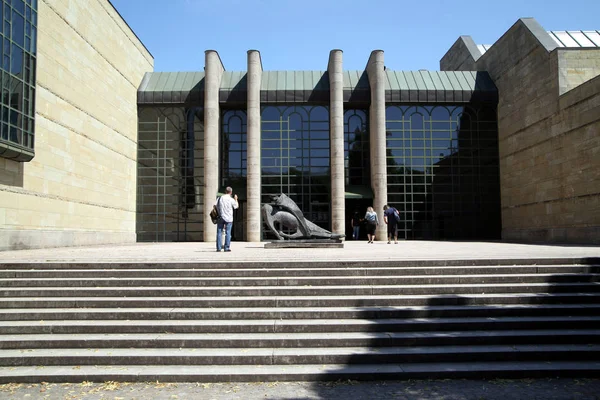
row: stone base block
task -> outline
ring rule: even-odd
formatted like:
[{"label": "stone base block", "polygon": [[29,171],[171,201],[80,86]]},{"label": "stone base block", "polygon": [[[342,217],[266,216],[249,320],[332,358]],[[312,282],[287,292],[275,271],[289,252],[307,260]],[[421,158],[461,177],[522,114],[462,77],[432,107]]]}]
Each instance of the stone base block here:
[{"label": "stone base block", "polygon": [[274,248],[278,249],[285,248],[342,248],[345,246],[341,240],[331,239],[313,239],[311,240],[283,240],[279,241],[269,242],[265,244],[264,248]]},{"label": "stone base block", "polygon": [[536,229],[503,229],[502,234],[502,239],[506,241],[526,243],[570,244],[579,245],[595,245],[600,244],[600,227],[572,227],[570,228],[558,228]]},{"label": "stone base block", "polygon": [[86,246],[113,244],[127,244],[136,242],[136,234],[132,232],[102,232],[42,230],[0,230],[0,251],[45,248],[63,247]]}]

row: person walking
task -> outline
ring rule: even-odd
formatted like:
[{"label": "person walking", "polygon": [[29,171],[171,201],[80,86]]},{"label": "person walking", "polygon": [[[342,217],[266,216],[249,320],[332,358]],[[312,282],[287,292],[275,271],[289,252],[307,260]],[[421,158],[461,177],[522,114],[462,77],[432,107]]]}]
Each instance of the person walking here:
[{"label": "person walking", "polygon": [[372,206],[368,207],[364,218],[367,222],[367,229],[368,243],[373,243],[375,239],[376,228],[379,224],[377,213],[374,210]]},{"label": "person walking", "polygon": [[[218,198],[216,205],[219,215],[217,226],[216,249],[217,252],[221,252],[222,248],[223,248],[225,252],[230,252],[231,232],[233,221],[233,210],[239,207],[237,194],[232,197],[233,189],[227,186],[225,194]],[[225,242],[223,246],[222,231],[226,232]]]},{"label": "person walking", "polygon": [[358,210],[356,210],[353,215],[351,221],[351,226],[353,230],[353,232],[352,236],[354,240],[358,240],[359,239],[360,227],[361,219]]},{"label": "person walking", "polygon": [[387,225],[387,230],[388,244],[390,244],[393,236],[394,242],[396,244],[398,243],[397,238],[397,218],[398,212],[396,208],[388,206],[389,205],[384,205],[383,209],[384,211],[384,221]]}]

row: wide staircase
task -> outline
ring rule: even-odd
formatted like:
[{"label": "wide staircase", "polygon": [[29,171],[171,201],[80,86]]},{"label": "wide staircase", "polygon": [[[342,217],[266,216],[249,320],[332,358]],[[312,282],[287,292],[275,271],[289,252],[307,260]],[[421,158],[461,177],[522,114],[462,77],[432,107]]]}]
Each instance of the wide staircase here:
[{"label": "wide staircase", "polygon": [[157,381],[225,382],[309,380],[555,377],[559,376],[600,377],[600,259],[427,261],[311,263],[309,252],[306,260],[294,262],[230,264],[167,263],[153,264],[4,264],[0,268],[0,382]]}]

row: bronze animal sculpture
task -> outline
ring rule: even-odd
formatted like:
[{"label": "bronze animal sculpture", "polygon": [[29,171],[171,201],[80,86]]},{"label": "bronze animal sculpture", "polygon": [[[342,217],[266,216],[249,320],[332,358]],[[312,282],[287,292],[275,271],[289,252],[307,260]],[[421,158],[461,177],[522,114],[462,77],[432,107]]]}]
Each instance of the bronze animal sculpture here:
[{"label": "bronze animal sculpture", "polygon": [[[262,210],[263,217],[265,222],[273,234],[280,240],[289,239],[293,240],[302,239],[340,239],[346,235],[340,234],[335,234],[320,227],[305,218],[302,212],[295,202],[283,193],[279,196],[273,196],[273,203],[268,203],[263,205]],[[283,232],[283,228],[294,232],[290,234]]]}]

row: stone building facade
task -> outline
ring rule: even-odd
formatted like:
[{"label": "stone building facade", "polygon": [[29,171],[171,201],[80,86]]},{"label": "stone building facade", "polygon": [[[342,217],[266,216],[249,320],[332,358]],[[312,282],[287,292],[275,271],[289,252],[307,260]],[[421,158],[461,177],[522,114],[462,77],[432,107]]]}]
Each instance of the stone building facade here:
[{"label": "stone building facade", "polygon": [[[137,143],[137,115],[136,92],[144,73],[153,70],[153,57],[109,1],[12,0],[0,2],[3,9],[3,18],[13,29],[2,32],[5,43],[11,39],[13,62],[17,62],[15,50],[23,49],[21,42],[29,44],[32,50],[30,71],[18,67],[11,69],[2,68],[3,83],[13,80],[17,83],[24,79],[26,73],[38,76],[31,87],[36,102],[27,108],[34,111],[34,127],[28,127],[22,137],[2,137],[3,148],[11,148],[16,151],[0,155],[0,250],[135,242]],[[8,102],[3,95],[2,108],[9,114],[20,110],[22,93],[13,86],[3,91],[15,102]],[[18,117],[2,119],[3,124],[16,132]],[[32,137],[31,142],[25,140],[26,133]],[[20,40],[25,31],[26,41]],[[4,48],[4,55],[12,55]],[[33,25],[34,35],[29,34]]]},{"label": "stone building facade", "polygon": [[[264,71],[260,52],[249,50],[247,71],[227,71],[216,51],[206,51],[205,66],[196,72],[153,72],[153,57],[108,0],[81,2],[73,0],[2,0],[3,37],[2,96],[0,130],[0,250],[153,241],[213,241],[216,234],[207,214],[224,186],[233,186],[242,203],[234,225],[234,240],[260,241],[270,239],[261,222],[260,208],[274,194],[285,192],[297,202],[310,220],[334,233],[348,233],[351,214],[372,205],[381,216],[383,205],[390,204],[401,210],[400,239],[453,239],[575,243],[600,243],[600,47],[600,32],[546,32],[534,19],[521,19],[491,46],[476,45],[470,37],[462,35],[440,61],[441,71],[401,71],[385,67],[383,50],[372,51],[362,71],[344,71],[342,50],[333,50],[321,71]],[[386,236],[383,224],[376,233],[379,240]]]},{"label": "stone building facade", "polygon": [[440,62],[441,70],[483,70],[490,74],[499,91],[498,118],[502,221],[502,239],[512,241],[574,243],[600,243],[600,37],[599,31],[547,32],[534,19],[526,18],[518,21],[492,46],[477,45],[469,35],[460,37]]}]

